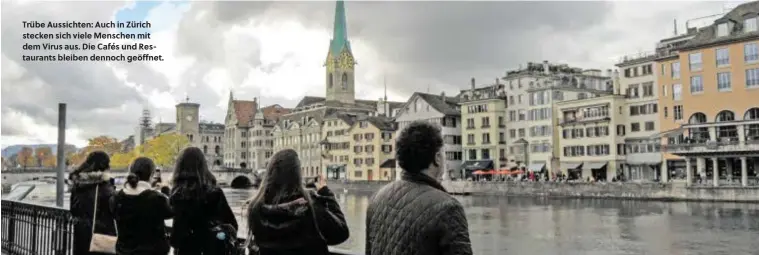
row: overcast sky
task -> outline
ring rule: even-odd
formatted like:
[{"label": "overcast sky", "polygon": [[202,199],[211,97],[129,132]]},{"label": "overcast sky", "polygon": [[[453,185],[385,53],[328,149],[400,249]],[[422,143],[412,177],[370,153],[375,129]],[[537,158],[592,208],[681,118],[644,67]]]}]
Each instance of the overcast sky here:
[{"label": "overcast sky", "polygon": [[[25,143],[56,143],[57,103],[68,103],[67,141],[82,146],[90,136],[109,135],[122,139],[134,133],[141,110],[150,109],[155,117],[153,122],[174,120],[174,105],[186,98],[201,104],[201,119],[223,123],[229,91],[233,90],[237,99],[250,99],[257,97],[266,105],[275,103],[291,108],[305,95],[324,96],[324,63],[331,34],[335,2],[146,2],[120,1],[82,2],[42,2],[3,0],[2,8],[2,146]],[[484,84],[525,63],[547,60],[587,68],[609,69],[623,55],[652,50],[657,40],[673,35],[673,20],[677,19],[679,31],[683,31],[686,20],[719,12],[737,2],[625,2],[346,2],[348,33],[357,62],[357,98],[376,99],[383,95],[383,76],[387,79],[388,95],[391,100],[404,101],[415,91],[454,94],[466,87],[471,77]],[[151,43],[158,47],[152,54],[163,54],[166,61],[133,63],[73,62],[38,63],[21,61],[22,33],[39,31],[20,27],[22,21],[76,21],[149,20],[153,25]],[[83,41],[71,40],[72,45]]]}]

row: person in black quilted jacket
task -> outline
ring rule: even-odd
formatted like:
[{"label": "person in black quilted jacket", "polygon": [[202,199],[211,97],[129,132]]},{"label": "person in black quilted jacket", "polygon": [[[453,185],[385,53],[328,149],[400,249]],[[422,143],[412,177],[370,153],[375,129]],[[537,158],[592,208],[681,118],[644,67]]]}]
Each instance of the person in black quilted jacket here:
[{"label": "person in black quilted jacket", "polygon": [[297,153],[291,149],[286,149],[278,152],[270,159],[263,182],[257,193],[250,203],[247,214],[249,230],[254,244],[258,247],[260,255],[284,255],[288,254],[297,255],[305,254],[314,255],[329,255],[328,245],[336,245],[348,240],[349,232],[344,216],[333,194],[326,185],[326,181],[323,175],[315,185],[315,189],[305,189],[301,175],[301,168]]},{"label": "person in black quilted jacket", "polygon": [[467,222],[462,205],[454,198],[447,193],[438,180],[442,177],[443,151],[442,153],[443,141],[440,129],[427,122],[418,121],[408,125],[396,139],[396,159],[402,170],[401,180],[395,181],[383,187],[371,198],[366,215],[366,243],[365,254],[370,255],[414,255],[449,254],[463,255],[472,254]]}]

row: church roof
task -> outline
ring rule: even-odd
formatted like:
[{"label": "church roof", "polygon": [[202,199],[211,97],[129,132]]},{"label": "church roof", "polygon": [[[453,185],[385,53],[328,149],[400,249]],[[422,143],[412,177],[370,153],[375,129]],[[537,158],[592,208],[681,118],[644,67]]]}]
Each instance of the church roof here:
[{"label": "church roof", "polygon": [[237,119],[237,126],[247,126],[254,117],[257,107],[256,101],[234,100],[233,104],[235,115]]},{"label": "church roof", "polygon": [[345,3],[341,0],[336,1],[334,22],[333,33],[333,37],[330,43],[330,48],[329,52],[333,54],[333,56],[340,54],[343,50],[347,50],[350,53],[352,53],[347,33],[347,25],[345,9]]}]

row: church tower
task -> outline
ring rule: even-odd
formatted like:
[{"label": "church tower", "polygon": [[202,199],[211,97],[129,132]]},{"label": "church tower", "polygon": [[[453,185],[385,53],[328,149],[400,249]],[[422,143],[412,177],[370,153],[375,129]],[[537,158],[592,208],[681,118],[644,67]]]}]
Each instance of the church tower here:
[{"label": "church tower", "polygon": [[355,102],[355,62],[347,35],[347,28],[344,1],[337,1],[335,11],[333,34],[325,64],[326,68],[326,101],[337,101],[351,104]]}]

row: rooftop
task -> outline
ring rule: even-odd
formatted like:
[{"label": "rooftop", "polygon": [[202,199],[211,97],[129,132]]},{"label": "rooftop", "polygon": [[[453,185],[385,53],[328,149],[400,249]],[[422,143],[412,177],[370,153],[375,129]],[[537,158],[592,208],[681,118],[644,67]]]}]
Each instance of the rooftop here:
[{"label": "rooftop", "polygon": [[[739,5],[707,27],[700,29],[693,39],[689,40],[681,49],[694,49],[727,44],[759,38],[759,29],[755,29],[758,24],[753,24],[754,28],[753,31],[744,31],[744,21],[759,16],[759,1],[754,1]],[[717,36],[718,25],[728,24],[728,34],[724,36]]]}]

